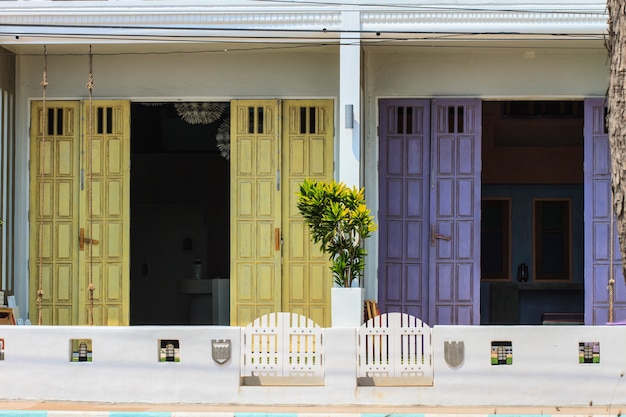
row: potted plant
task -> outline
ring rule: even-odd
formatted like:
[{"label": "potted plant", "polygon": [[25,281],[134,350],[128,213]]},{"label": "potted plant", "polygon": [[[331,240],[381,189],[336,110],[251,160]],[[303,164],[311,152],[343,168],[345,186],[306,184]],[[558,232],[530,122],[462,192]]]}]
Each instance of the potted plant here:
[{"label": "potted plant", "polygon": [[[300,186],[298,195],[297,208],[303,216],[310,232],[313,242],[319,245],[321,251],[329,255],[335,288],[332,289],[332,303],[333,307],[332,318],[333,326],[342,324],[359,326],[362,322],[363,306],[362,276],[365,264],[366,251],[363,246],[364,240],[376,230],[376,224],[365,202],[364,189],[351,188],[341,182],[326,182],[306,179]],[[337,314],[336,310],[341,307],[345,310],[346,302],[336,300],[339,294],[335,289],[356,287],[359,306],[351,313]],[[347,314],[358,314],[356,319],[344,320]]]}]

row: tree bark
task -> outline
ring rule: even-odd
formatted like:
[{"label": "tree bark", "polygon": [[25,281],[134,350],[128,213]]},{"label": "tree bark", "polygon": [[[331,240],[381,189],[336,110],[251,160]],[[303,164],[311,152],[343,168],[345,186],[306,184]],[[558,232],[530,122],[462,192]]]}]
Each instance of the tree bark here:
[{"label": "tree bark", "polygon": [[[607,8],[609,16],[608,25],[608,35],[606,42],[610,63],[610,73],[607,102],[608,109],[607,120],[610,148],[613,201],[614,212],[617,223],[617,234],[619,241],[622,260],[626,260],[626,146],[626,98],[625,93],[626,83],[626,2],[622,0],[607,0]],[[626,278],[625,262],[624,261],[622,267]]]}]

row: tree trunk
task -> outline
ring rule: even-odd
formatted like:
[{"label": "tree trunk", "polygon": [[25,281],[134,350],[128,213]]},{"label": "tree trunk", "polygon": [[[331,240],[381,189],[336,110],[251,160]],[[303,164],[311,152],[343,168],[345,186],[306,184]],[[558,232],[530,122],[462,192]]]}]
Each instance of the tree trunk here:
[{"label": "tree trunk", "polygon": [[[626,137],[626,99],[625,94],[626,82],[626,2],[622,0],[607,0],[607,9],[609,14],[608,29],[609,33],[606,41],[610,62],[610,75],[608,93],[608,114],[607,119],[611,158],[612,187],[613,195],[613,206],[616,220],[622,260],[626,260]],[[623,269],[626,264],[623,261]],[[612,311],[608,314],[612,317]]]}]

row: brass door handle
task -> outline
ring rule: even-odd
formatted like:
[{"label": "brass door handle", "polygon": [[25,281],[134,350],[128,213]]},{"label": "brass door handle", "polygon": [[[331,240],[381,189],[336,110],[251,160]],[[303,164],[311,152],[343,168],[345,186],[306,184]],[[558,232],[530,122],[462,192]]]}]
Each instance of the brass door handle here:
[{"label": "brass door handle", "polygon": [[437,238],[438,239],[449,241],[451,240],[451,236],[443,235],[439,233],[436,232],[436,226],[432,224],[431,229],[431,246],[435,246]]},{"label": "brass door handle", "polygon": [[275,244],[275,249],[276,251],[280,251],[281,247],[281,237],[280,228],[275,228],[275,234],[274,238]]},{"label": "brass door handle", "polygon": [[82,252],[84,249],[85,244],[91,244],[95,245],[99,244],[99,240],[93,239],[85,236],[84,228],[81,228],[79,232],[79,248]]}]

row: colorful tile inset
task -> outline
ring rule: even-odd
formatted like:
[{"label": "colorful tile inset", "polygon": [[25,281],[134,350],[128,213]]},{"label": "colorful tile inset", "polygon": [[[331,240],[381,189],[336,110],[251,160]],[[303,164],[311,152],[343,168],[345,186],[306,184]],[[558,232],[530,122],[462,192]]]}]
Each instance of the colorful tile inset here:
[{"label": "colorful tile inset", "polygon": [[579,363],[600,363],[600,355],[599,342],[579,342]]},{"label": "colorful tile inset", "polygon": [[92,339],[70,339],[71,347],[71,355],[70,362],[92,362]]},{"label": "colorful tile inset", "polygon": [[512,342],[508,341],[492,341],[491,346],[491,365],[511,365],[513,361],[512,352]]},{"label": "colorful tile inset", "polygon": [[159,339],[159,362],[180,362],[180,347],[179,340],[169,339]]}]

